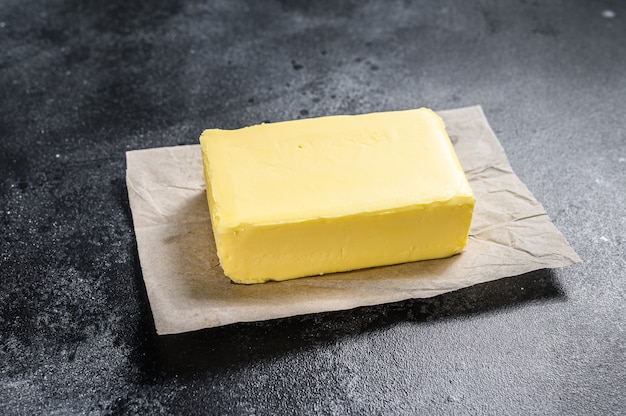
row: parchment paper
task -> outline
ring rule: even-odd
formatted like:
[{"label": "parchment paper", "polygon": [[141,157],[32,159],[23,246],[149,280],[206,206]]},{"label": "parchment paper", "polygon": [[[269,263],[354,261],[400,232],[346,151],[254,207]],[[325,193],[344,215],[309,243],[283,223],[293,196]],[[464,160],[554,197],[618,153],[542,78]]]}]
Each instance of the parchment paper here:
[{"label": "parchment paper", "polygon": [[545,268],[564,267],[581,261],[562,235],[551,222],[543,207],[514,173],[503,150],[479,106],[438,112],[445,121],[448,132],[477,199],[468,245],[462,253],[447,259],[426,261],[254,285],[235,285],[222,273],[216,253],[206,198],[200,147],[195,145],[127,151],[127,184],[142,272],[158,334],[173,334],[239,322],[263,320],[420,298],[430,297],[476,284]]}]

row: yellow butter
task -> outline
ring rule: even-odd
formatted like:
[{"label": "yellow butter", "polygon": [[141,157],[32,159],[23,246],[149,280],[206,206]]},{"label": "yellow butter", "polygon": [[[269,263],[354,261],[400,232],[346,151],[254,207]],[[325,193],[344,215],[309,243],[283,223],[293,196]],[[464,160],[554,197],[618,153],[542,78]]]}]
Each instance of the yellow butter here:
[{"label": "yellow butter", "polygon": [[237,283],[256,283],[450,256],[461,251],[466,245],[475,201],[472,191],[454,151],[441,118],[430,109],[375,113],[351,116],[336,116],[258,125],[235,130],[206,129],[200,137],[209,206],[218,256],[225,274]]}]

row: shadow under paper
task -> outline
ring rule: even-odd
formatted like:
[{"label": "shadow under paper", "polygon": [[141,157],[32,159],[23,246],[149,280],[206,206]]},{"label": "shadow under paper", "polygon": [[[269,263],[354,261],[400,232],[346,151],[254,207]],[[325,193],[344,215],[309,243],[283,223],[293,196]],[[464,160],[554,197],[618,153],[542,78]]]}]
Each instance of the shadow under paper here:
[{"label": "shadow under paper", "polygon": [[341,311],[298,316],[254,323],[242,323],[188,333],[163,336],[151,336],[151,343],[144,344],[150,351],[144,355],[146,361],[144,367],[165,376],[176,376],[189,377],[251,362],[276,358],[295,350],[333,343],[344,338],[349,338],[366,332],[381,331],[401,323],[411,322],[419,325],[429,322],[473,316],[500,310],[522,307],[526,303],[540,301],[563,301],[566,297],[552,269],[544,269],[513,277],[479,284],[430,298],[423,298]]}]

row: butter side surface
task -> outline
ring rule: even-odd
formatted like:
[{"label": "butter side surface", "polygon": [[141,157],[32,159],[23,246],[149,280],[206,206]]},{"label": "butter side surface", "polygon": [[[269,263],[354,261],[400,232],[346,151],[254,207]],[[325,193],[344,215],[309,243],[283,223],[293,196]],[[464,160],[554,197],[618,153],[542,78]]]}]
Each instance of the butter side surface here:
[{"label": "butter side surface", "polygon": [[430,110],[422,109],[348,116],[335,116],[259,125],[236,130],[206,130],[201,137],[208,203],[220,262],[227,276],[238,283],[255,283],[449,256],[460,252],[466,244],[475,200],[440,117]]}]

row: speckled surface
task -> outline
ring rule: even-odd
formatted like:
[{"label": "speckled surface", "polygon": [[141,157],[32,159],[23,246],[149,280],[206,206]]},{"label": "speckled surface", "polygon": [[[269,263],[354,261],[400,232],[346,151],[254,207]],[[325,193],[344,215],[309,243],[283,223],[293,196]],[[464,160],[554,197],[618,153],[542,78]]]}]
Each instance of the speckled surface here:
[{"label": "speckled surface", "polygon": [[[619,1],[340,2],[256,1],[65,1],[5,0],[0,5],[0,375],[0,414],[468,414],[618,414],[626,408],[626,186],[626,4]],[[124,182],[125,150],[193,143],[205,127],[234,128],[263,121],[427,106],[442,109],[481,104],[520,178],[526,183],[585,262],[565,269],[540,271],[466,289],[434,298],[260,323],[241,324],[176,336],[156,337],[141,275]]]}]

